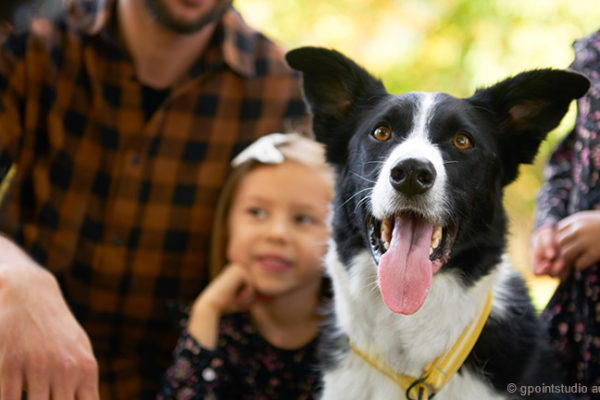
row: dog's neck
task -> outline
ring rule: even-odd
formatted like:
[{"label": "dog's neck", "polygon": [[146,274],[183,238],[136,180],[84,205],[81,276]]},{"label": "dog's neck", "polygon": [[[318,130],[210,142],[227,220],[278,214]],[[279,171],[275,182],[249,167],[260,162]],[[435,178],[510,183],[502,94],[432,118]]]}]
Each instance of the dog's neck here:
[{"label": "dog's neck", "polygon": [[404,391],[407,393],[407,397],[412,397],[409,393],[419,393],[419,399],[423,394],[425,399],[432,397],[434,393],[438,393],[453,376],[456,371],[460,368],[468,356],[477,341],[486,322],[491,308],[492,296],[492,291],[490,291],[479,315],[467,326],[458,339],[449,350],[443,353],[430,363],[422,372],[420,376],[411,376],[400,374],[390,370],[386,365],[381,363],[378,358],[362,351],[352,342],[350,342],[353,353],[357,355],[377,370],[389,377]]},{"label": "dog's neck", "polygon": [[[328,272],[332,278],[335,296],[334,300],[338,324],[343,331],[355,345],[376,355],[393,370],[410,375],[419,376],[425,366],[452,346],[463,331],[479,313],[490,291],[501,274],[502,268],[498,267],[490,274],[479,281],[474,286],[467,288],[452,273],[444,273],[443,268],[434,278],[428,297],[419,311],[411,315],[402,315],[391,312],[383,302],[377,283],[377,268],[367,251],[353,258],[359,265],[346,268],[338,259],[335,243],[331,243],[327,259]],[[492,314],[502,313],[503,296],[494,292],[494,302],[492,308]],[[366,270],[365,265],[372,265],[372,269]]]}]

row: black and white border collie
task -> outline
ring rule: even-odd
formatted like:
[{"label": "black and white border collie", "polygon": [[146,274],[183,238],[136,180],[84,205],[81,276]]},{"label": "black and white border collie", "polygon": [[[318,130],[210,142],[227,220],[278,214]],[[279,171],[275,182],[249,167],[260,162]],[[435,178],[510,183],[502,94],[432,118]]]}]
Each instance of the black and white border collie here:
[{"label": "black and white border collie", "polygon": [[334,307],[324,346],[323,399],[405,399],[406,390],[352,349],[351,345],[363,350],[392,372],[420,378],[427,364],[451,347],[467,326],[479,315],[489,293],[493,294],[491,311],[480,336],[457,373],[435,395],[436,400],[516,399],[526,385],[539,385],[531,398],[567,398],[544,389],[557,381],[554,359],[522,281],[504,256],[508,221],[502,204],[503,188],[517,177],[519,164],[532,162],[545,135],[560,122],[573,99],[583,96],[590,84],[580,73],[545,68],[522,73],[461,99],[442,93],[412,92],[400,95],[389,94],[380,81],[345,56],[333,50],[308,47],[293,50],[285,56],[292,67],[302,72],[305,97],[312,111],[315,137],[325,144],[327,157],[337,174],[333,219],[333,237],[326,260],[327,270],[333,281]]}]

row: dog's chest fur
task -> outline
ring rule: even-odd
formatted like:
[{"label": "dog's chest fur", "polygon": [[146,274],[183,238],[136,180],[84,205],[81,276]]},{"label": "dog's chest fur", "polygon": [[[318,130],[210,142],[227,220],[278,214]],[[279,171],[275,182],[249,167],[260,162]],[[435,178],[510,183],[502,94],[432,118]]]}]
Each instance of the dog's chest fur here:
[{"label": "dog's chest fur", "polygon": [[[420,310],[413,315],[400,317],[389,310],[382,301],[377,289],[376,269],[368,252],[355,256],[354,262],[361,265],[348,269],[339,261],[335,244],[331,242],[326,261],[327,271],[333,280],[335,294],[334,305],[339,332],[347,332],[357,347],[367,351],[393,370],[417,377],[421,374],[425,365],[452,346],[462,331],[476,316],[488,293],[497,282],[491,314],[500,319],[506,307],[505,299],[506,291],[502,283],[514,274],[508,264],[503,263],[491,274],[467,290],[454,277],[441,275],[434,281],[430,295]],[[357,393],[351,398],[370,399],[403,398],[404,392],[393,381],[375,369],[348,348],[338,352],[338,367],[331,370],[326,376],[324,399],[346,398],[347,393]],[[490,388],[486,378],[466,367],[435,397],[442,400],[487,399],[504,399],[508,397]]]}]

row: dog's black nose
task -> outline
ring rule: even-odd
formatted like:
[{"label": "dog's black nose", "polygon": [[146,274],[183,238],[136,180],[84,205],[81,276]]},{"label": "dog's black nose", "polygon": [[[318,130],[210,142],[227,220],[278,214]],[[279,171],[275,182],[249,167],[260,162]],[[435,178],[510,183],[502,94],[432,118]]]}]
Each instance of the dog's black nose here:
[{"label": "dog's black nose", "polygon": [[390,175],[390,183],[396,190],[408,196],[411,196],[424,193],[432,187],[436,178],[436,172],[433,164],[429,161],[421,159],[409,158],[397,162],[392,169]]}]

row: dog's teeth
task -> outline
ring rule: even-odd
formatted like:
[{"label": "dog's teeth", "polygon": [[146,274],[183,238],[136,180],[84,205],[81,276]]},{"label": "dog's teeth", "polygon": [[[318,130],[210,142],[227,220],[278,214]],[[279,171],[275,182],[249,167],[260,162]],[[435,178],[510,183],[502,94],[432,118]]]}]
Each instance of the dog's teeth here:
[{"label": "dog's teeth", "polygon": [[387,219],[383,221],[381,225],[381,230],[382,240],[387,240],[386,236],[388,235],[391,229],[391,224],[390,220]]},{"label": "dog's teeth", "polygon": [[390,244],[391,234],[392,228],[392,224],[391,220],[387,219],[386,219],[382,221],[380,229],[380,239],[383,244],[385,251],[389,250]]},{"label": "dog's teeth", "polygon": [[430,253],[440,245],[442,237],[442,229],[440,226],[436,226],[433,232],[432,237],[432,241]]}]

